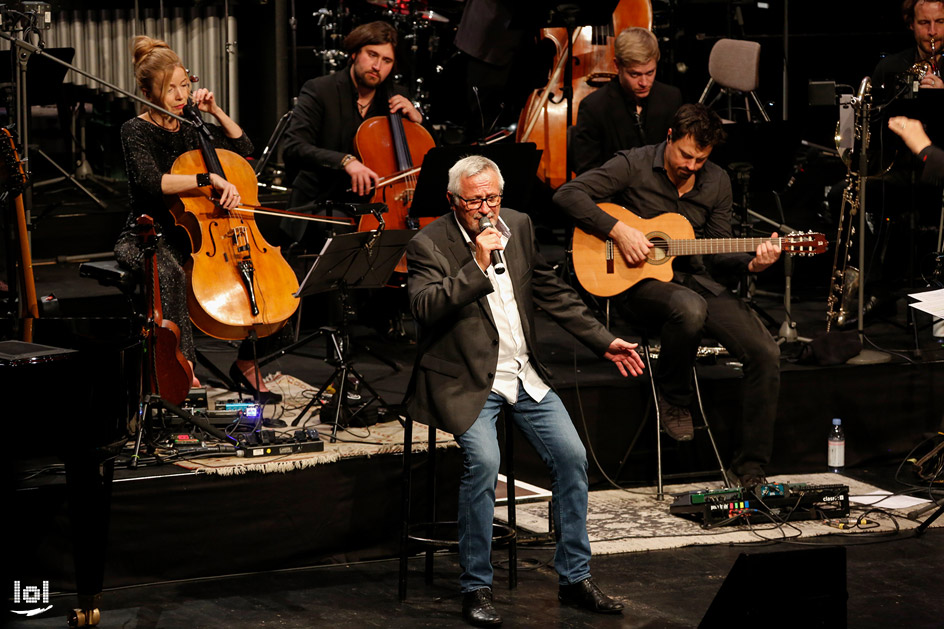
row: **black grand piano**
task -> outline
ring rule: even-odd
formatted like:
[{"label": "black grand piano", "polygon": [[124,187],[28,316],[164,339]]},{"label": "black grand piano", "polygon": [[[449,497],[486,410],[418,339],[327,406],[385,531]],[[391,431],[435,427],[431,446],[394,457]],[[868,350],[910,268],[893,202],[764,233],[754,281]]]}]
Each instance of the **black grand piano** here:
[{"label": "black grand piano", "polygon": [[14,426],[21,426],[21,434],[12,435],[16,453],[2,460],[11,468],[5,476],[12,484],[18,462],[28,457],[54,455],[65,464],[66,488],[78,602],[69,619],[70,626],[90,626],[98,623],[108,533],[111,490],[115,458],[135,428],[140,388],[141,345],[135,319],[127,317],[52,318],[34,319],[31,342],[17,341],[16,324],[7,319],[6,330],[0,330],[0,343],[0,381],[5,394],[2,398]]}]

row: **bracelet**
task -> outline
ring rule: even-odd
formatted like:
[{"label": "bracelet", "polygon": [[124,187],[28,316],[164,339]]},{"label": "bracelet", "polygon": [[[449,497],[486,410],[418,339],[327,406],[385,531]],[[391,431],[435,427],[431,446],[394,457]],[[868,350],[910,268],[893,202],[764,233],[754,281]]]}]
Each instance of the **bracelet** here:
[{"label": "bracelet", "polygon": [[357,159],[354,155],[350,154],[346,154],[342,159],[340,163],[341,168],[345,168],[349,163]]},{"label": "bracelet", "polygon": [[212,186],[210,175],[207,171],[203,173],[196,173],[196,179],[197,187],[207,187]]}]

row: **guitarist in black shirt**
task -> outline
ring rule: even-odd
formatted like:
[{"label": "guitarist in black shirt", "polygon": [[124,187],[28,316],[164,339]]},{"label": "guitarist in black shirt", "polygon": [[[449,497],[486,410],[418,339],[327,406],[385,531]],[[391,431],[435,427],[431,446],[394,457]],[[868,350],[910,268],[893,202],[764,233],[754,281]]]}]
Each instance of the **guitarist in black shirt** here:
[{"label": "guitarist in black shirt", "polygon": [[[752,273],[763,271],[778,259],[781,251],[775,240],[763,242],[752,257],[741,254],[678,257],[671,283],[647,278],[620,295],[618,306],[631,320],[641,322],[661,338],[661,355],[654,375],[658,384],[661,419],[668,435],[678,440],[689,440],[694,436],[690,408],[693,397],[692,368],[703,333],[720,341],[744,366],[744,395],[740,445],[730,468],[736,480],[746,487],[766,482],[764,467],[770,460],[779,391],[779,347],[753,311],[711,276],[711,267],[738,267]],[[611,160],[560,187],[553,200],[560,209],[571,215],[582,229],[599,236],[612,238],[628,264],[643,263],[653,246],[642,232],[615,219],[596,205],[599,201],[610,200],[647,219],[670,212],[681,214],[691,223],[697,238],[731,238],[731,184],[724,170],[707,160],[713,148],[725,138],[719,117],[701,104],[683,105],[676,113],[664,143],[618,152]]]}]

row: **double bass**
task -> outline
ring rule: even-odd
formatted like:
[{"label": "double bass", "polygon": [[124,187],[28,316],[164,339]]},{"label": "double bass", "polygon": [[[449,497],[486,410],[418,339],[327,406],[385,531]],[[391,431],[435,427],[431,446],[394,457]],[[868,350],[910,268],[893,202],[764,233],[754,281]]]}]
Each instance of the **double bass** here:
[{"label": "double bass", "polygon": [[183,154],[172,164],[171,174],[194,175],[198,173],[217,174],[236,186],[247,210],[226,210],[212,196],[213,188],[199,188],[179,194],[171,209],[175,222],[189,232],[192,248],[191,261],[186,265],[189,277],[188,306],[193,324],[211,337],[229,340],[242,340],[254,333],[259,337],[271,335],[281,328],[298,308],[298,298],[294,296],[299,286],[294,271],[281,254],[280,249],[267,242],[256,225],[251,209],[258,207],[257,181],[252,168],[244,158],[232,151],[214,148],[209,137],[210,132],[196,111],[188,105],[188,116],[197,121],[201,148]]},{"label": "double bass", "polygon": [[[538,177],[552,188],[557,188],[568,180],[567,129],[575,123],[580,102],[588,95],[617,76],[614,42],[616,35],[628,27],[652,28],[652,9],[650,0],[620,0],[609,24],[598,26],[583,26],[575,30],[569,42],[566,28],[546,28],[541,33],[555,44],[557,52],[549,81],[543,89],[535,91],[527,100],[519,119],[516,142],[534,142],[542,154],[538,169]],[[568,124],[566,100],[563,96],[565,68],[569,58],[569,48],[573,48],[573,76],[570,84],[573,94],[571,117]]]}]

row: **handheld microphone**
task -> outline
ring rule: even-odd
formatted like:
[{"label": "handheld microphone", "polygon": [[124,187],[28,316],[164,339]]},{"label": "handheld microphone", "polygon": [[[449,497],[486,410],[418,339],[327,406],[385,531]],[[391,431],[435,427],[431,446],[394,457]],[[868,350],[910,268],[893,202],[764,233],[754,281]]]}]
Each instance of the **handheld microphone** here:
[{"label": "handheld microphone", "polygon": [[[506,269],[500,250],[492,250],[490,253],[492,266],[496,274],[503,274]],[[479,220],[480,233],[485,230],[494,227],[487,215],[483,215]]]}]

